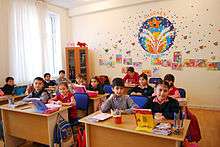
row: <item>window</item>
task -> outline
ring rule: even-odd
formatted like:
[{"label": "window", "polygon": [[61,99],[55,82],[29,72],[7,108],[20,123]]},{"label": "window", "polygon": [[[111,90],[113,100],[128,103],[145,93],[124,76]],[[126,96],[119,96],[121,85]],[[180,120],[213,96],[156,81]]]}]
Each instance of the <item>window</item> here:
[{"label": "window", "polygon": [[52,12],[48,12],[47,30],[48,42],[48,53],[46,63],[47,64],[45,67],[45,72],[49,72],[53,75],[57,75],[59,70],[62,69],[62,58],[61,54],[62,54],[61,50],[60,27],[60,19],[59,15],[56,14]]}]

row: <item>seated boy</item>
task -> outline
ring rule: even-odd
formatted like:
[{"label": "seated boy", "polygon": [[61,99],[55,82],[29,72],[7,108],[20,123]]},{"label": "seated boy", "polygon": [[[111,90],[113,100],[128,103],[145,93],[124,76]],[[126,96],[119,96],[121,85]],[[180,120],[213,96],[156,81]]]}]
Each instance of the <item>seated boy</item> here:
[{"label": "seated boy", "polygon": [[56,86],[56,82],[52,80],[50,80],[51,76],[50,73],[45,73],[44,76],[45,84],[45,88],[48,88]]},{"label": "seated boy", "polygon": [[106,112],[110,112],[111,109],[115,110],[117,109],[119,110],[123,113],[133,113],[133,108],[138,108],[138,107],[128,95],[124,95],[124,83],[123,79],[119,78],[114,78],[112,82],[112,89],[114,93],[115,94],[111,94],[109,98],[103,103],[101,107],[101,111],[105,113]]},{"label": "seated boy", "polygon": [[13,94],[14,89],[15,85],[14,82],[14,78],[12,77],[7,77],[5,80],[6,83],[2,89],[2,91],[3,91],[5,95],[9,95]]},{"label": "seated boy", "polygon": [[177,99],[175,98],[180,98],[180,94],[178,88],[177,89],[174,85],[175,78],[174,75],[170,74],[166,74],[164,78],[164,82],[165,81],[169,83],[169,94],[167,94],[171,97]]},{"label": "seated boy", "polygon": [[69,84],[72,82],[66,78],[65,75],[65,71],[64,70],[60,70],[59,73],[59,77],[56,81],[57,85],[62,82],[67,82]]},{"label": "seated boy", "polygon": [[38,98],[45,103],[47,103],[47,101],[49,98],[48,94],[44,89],[44,84],[45,80],[44,82],[43,78],[39,77],[37,77],[34,79],[33,86],[34,90],[27,96],[24,98],[23,97],[23,101],[28,102],[32,101],[31,100],[31,98]]},{"label": "seated boy", "polygon": [[133,67],[129,67],[127,70],[127,72],[123,79],[126,84],[126,85],[133,84],[138,84],[139,82],[139,74],[136,72],[135,72]]}]

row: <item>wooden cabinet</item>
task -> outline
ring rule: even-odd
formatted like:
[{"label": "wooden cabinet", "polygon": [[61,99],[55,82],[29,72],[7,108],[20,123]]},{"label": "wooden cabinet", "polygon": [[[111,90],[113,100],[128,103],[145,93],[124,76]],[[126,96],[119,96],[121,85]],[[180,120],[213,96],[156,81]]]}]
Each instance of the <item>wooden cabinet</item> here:
[{"label": "wooden cabinet", "polygon": [[75,77],[78,73],[79,74],[83,75],[86,79],[88,81],[90,80],[89,73],[88,56],[88,48],[86,47],[67,47],[65,48],[66,60],[66,74],[67,76],[72,82],[75,81]]}]

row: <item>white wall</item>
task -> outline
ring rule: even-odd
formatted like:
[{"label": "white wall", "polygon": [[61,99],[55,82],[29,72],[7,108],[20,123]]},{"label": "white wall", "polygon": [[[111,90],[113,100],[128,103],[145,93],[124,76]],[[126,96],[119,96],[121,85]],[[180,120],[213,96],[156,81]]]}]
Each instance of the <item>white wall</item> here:
[{"label": "white wall", "polygon": [[9,75],[8,70],[9,72],[8,64],[9,66],[8,60],[10,56],[9,57],[8,46],[8,22],[9,8],[9,1],[7,0],[1,0],[0,3],[0,16],[1,20],[0,31],[0,76],[0,85],[4,84],[5,78],[5,77]]},{"label": "white wall", "polygon": [[[100,58],[106,60],[112,57],[115,59],[115,54],[120,52],[120,48],[124,58],[131,56],[134,61],[139,61],[143,62],[142,68],[136,70],[140,72],[144,69],[151,69],[156,66],[151,65],[150,63],[144,60],[144,56],[146,53],[139,44],[137,38],[133,36],[140,26],[139,22],[142,22],[147,19],[152,11],[161,11],[166,13],[165,15],[171,22],[175,22],[174,27],[178,30],[176,39],[175,40],[176,49],[171,49],[169,54],[165,58],[172,59],[173,53],[175,51],[181,51],[182,53],[183,59],[190,58],[199,59],[197,58],[207,59],[210,61],[220,61],[220,52],[219,47],[212,44],[216,41],[220,44],[220,35],[219,28],[220,24],[219,13],[220,5],[219,0],[206,1],[200,0],[195,1],[191,0],[181,1],[183,0],[165,0],[163,1],[158,1],[146,3],[143,3],[127,7],[122,7],[114,9],[112,8],[106,11],[102,10],[102,12],[91,10],[88,15],[88,10],[86,11],[82,9],[80,15],[74,16],[72,18],[72,33],[74,42],[86,42],[90,49],[89,53],[90,57],[90,64],[93,74],[97,75],[102,74],[107,74],[112,78],[118,76],[123,76],[120,70],[125,65],[121,64],[116,64],[112,67],[106,66],[100,66],[98,62]],[[184,67],[181,71],[171,69],[159,66],[160,70],[159,76],[163,77],[167,73],[173,73],[176,78],[176,87],[184,87],[187,91],[187,95],[190,105],[215,108],[220,108],[220,79],[220,71],[209,71],[205,68],[188,68]],[[202,45],[206,45],[206,49],[200,49],[196,52],[194,48],[198,48]],[[186,40],[184,40],[182,35],[187,35],[191,37]],[[132,50],[131,55],[126,54],[126,50]],[[122,40],[122,46],[115,42],[119,40]],[[215,60],[211,60],[211,56],[215,56]],[[135,46],[131,45],[131,42],[135,42]],[[103,50],[110,49],[107,53]],[[74,14],[70,9],[70,15]],[[115,48],[114,48],[115,44],[119,45]],[[190,54],[185,52],[189,50]],[[85,16],[82,12],[86,12]],[[210,55],[212,51],[214,55]],[[197,41],[201,39],[203,41]],[[188,43],[190,40],[191,44]]]}]

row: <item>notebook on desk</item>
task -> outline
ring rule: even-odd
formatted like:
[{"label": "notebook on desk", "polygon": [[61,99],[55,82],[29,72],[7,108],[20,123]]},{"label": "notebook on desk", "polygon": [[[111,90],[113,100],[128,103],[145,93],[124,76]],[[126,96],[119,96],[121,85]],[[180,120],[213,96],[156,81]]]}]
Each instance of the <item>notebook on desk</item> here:
[{"label": "notebook on desk", "polygon": [[35,112],[40,113],[47,113],[51,112],[56,111],[62,106],[58,104],[46,104],[41,101],[42,100],[37,99],[33,99],[30,101],[34,104],[35,108]]}]

